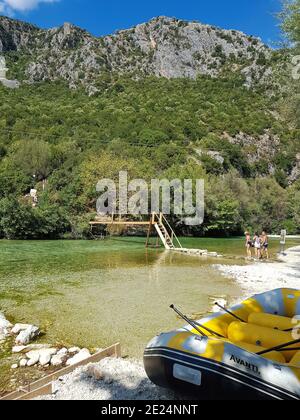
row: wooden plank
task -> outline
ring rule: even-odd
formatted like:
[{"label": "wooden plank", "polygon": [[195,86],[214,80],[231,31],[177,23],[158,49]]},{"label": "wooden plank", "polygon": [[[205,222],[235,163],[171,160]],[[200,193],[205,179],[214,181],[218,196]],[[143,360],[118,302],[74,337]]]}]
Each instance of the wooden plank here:
[{"label": "wooden plank", "polygon": [[111,222],[90,222],[90,225],[117,225],[134,226],[149,226],[149,222],[126,222],[115,221]]},{"label": "wooden plank", "polygon": [[72,372],[79,367],[86,365],[90,363],[96,363],[107,357],[121,357],[121,347],[120,343],[116,343],[116,344],[110,347],[100,351],[88,358],[72,366],[68,366],[53,373],[27,386],[20,388],[16,391],[6,395],[0,399],[0,400],[14,400],[18,399],[27,394],[44,387],[48,385],[59,378],[68,374]]},{"label": "wooden plank", "polygon": [[152,224],[151,219],[149,225],[149,226],[147,234],[146,244],[146,248],[148,248],[149,247],[150,237],[152,229]]},{"label": "wooden plank", "polygon": [[114,346],[115,354],[113,355],[117,358],[121,358],[122,357],[121,352],[121,345],[120,343],[116,343]]},{"label": "wooden plank", "polygon": [[66,375],[72,372],[79,367],[81,367],[90,363],[95,363],[107,357],[118,357],[117,355],[119,351],[118,349],[119,343],[112,346],[95,354],[88,358],[72,366],[68,366],[41,379],[37,381],[30,385],[30,392],[48,383],[56,380],[61,377]]},{"label": "wooden plank", "polygon": [[49,383],[49,384],[42,386],[42,387],[35,390],[27,393],[18,398],[15,399],[15,401],[27,400],[31,400],[40,396],[49,395],[51,395],[53,392],[53,387],[52,383]]},{"label": "wooden plank", "polygon": [[30,390],[29,386],[21,387],[17,390],[11,393],[4,396],[5,397],[0,398],[0,402],[2,400],[15,400],[26,394],[31,391]]}]

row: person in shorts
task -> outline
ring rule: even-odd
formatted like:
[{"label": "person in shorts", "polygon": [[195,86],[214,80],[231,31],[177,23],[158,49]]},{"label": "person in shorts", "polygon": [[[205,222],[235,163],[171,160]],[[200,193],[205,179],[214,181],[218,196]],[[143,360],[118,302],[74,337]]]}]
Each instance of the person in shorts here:
[{"label": "person in shorts", "polygon": [[252,251],[253,243],[251,238],[251,234],[249,232],[245,232],[246,242],[245,244],[247,252],[247,256],[248,258],[252,258]]},{"label": "person in shorts", "polygon": [[262,254],[261,251],[262,248],[261,239],[260,235],[257,233],[255,233],[253,240],[254,243],[255,253],[256,258],[261,259]]},{"label": "person in shorts", "polygon": [[262,256],[267,258],[268,260],[269,258],[269,239],[267,233],[264,231],[263,231],[261,236],[262,250]]}]

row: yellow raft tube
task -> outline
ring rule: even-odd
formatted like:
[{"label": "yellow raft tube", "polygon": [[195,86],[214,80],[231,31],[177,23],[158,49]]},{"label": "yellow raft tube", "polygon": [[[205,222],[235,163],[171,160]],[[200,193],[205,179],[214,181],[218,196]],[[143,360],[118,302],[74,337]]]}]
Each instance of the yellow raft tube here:
[{"label": "yellow raft tube", "polygon": [[[229,309],[230,314],[224,311],[209,316],[197,322],[197,329],[190,326],[155,337],[146,348],[144,356],[145,369],[149,377],[155,384],[189,394],[196,394],[199,399],[251,399],[300,399],[300,290],[288,289],[278,289],[257,295]],[[215,332],[209,334],[201,325]],[[281,349],[281,346],[291,342],[295,343]],[[260,353],[273,348],[273,350],[263,354]]]}]

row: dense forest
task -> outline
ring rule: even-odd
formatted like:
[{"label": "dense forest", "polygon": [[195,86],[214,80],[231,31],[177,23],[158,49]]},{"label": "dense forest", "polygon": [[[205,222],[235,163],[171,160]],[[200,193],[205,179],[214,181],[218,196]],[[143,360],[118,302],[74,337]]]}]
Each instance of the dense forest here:
[{"label": "dense forest", "polygon": [[[290,66],[283,66],[273,78],[273,90],[269,85],[248,89],[241,74],[226,70],[218,78],[202,75],[195,79],[169,79],[150,76],[138,80],[110,73],[103,76],[97,93],[91,97],[81,88],[71,90],[64,81],[23,84],[19,89],[10,90],[0,85],[0,236],[11,239],[54,238],[62,237],[75,238],[89,237],[89,221],[94,218],[97,198],[96,185],[98,180],[104,178],[118,179],[119,170],[127,170],[131,178],[142,178],[149,181],[153,178],[205,179],[205,220],[203,225],[187,229],[174,214],[171,221],[180,233],[199,235],[239,235],[246,229],[265,230],[276,233],[285,227],[289,233],[300,233],[300,178],[292,176],[299,161],[299,80],[292,80]],[[273,52],[271,63],[288,62],[296,54],[300,44],[300,0],[287,3],[281,16],[282,26],[290,46],[283,50]],[[28,194],[31,188],[38,189],[38,205],[34,208]]]}]

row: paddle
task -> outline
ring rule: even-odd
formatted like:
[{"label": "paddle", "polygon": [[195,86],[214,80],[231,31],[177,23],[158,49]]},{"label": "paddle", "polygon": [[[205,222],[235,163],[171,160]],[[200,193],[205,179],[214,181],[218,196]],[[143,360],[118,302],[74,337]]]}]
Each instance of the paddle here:
[{"label": "paddle", "polygon": [[174,310],[178,315],[190,325],[203,336],[207,337],[206,336],[200,329],[198,329],[197,325],[191,320],[184,315],[173,305],[171,305],[170,308]]},{"label": "paddle", "polygon": [[264,350],[256,354],[259,355],[263,355],[269,353],[273,351],[277,351],[281,350],[285,349],[284,352],[285,351],[290,351],[290,349],[287,349],[284,348],[295,345],[300,343],[300,339],[296,340],[295,340],[282,345],[277,346],[269,349]]},{"label": "paddle", "polygon": [[236,319],[242,322],[242,323],[246,323],[246,321],[245,321],[227,309],[219,304],[217,301],[215,304],[217,306],[224,311]]},{"label": "paddle", "polygon": [[224,339],[225,337],[202,325],[197,322],[192,321],[192,320],[187,317],[182,313],[173,305],[172,305],[169,307],[173,310],[183,319],[197,331],[203,336],[208,337],[197,327],[199,327],[205,330],[209,333],[218,337]]},{"label": "paddle", "polygon": [[[215,302],[216,307],[217,306],[224,311],[236,319],[242,322],[243,323],[248,323],[230,311],[226,308],[221,305],[217,302]],[[300,328],[295,327],[293,328],[282,330],[277,329],[279,328],[275,328],[273,329],[281,331],[286,332],[291,332],[295,330],[299,330]]]}]

